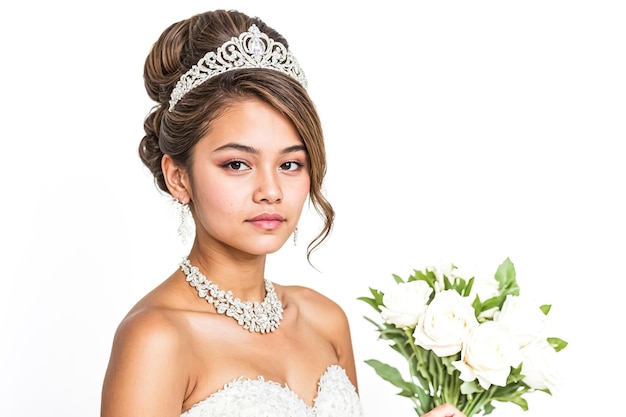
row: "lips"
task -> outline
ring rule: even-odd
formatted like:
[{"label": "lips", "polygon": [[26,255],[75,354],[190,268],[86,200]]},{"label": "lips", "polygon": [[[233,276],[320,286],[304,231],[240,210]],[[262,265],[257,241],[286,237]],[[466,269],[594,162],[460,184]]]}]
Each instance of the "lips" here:
[{"label": "lips", "polygon": [[273,230],[281,226],[284,221],[285,221],[283,217],[277,214],[262,214],[246,221],[257,227],[266,230]]}]

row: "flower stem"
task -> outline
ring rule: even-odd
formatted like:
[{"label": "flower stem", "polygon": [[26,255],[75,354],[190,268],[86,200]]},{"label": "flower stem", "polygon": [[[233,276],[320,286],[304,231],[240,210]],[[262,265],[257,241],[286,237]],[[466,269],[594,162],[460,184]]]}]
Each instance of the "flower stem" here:
[{"label": "flower stem", "polygon": [[416,345],[412,333],[412,329],[406,327],[405,332],[407,339],[407,343],[410,347],[415,358],[415,368],[409,365],[409,370],[412,377],[418,380],[421,387],[430,393],[431,400],[426,404],[420,404],[421,408],[427,411],[434,408],[432,403],[434,395],[432,380],[432,376],[428,372],[428,352]]},{"label": "flower stem", "polygon": [[466,405],[461,411],[467,416],[465,417],[471,417],[475,414],[480,411],[483,406],[493,399],[492,396],[495,391],[497,387],[491,384],[490,388],[473,397]]}]

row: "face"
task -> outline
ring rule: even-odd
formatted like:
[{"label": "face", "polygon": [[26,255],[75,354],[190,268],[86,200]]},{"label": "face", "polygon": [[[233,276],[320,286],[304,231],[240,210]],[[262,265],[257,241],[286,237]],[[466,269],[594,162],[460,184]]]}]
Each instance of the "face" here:
[{"label": "face", "polygon": [[269,105],[257,100],[246,100],[235,105],[211,124],[210,133],[200,140],[194,150],[192,170],[193,184],[191,196],[195,212],[196,234],[201,244],[218,245],[222,247],[256,255],[261,255],[274,252],[280,248],[296,228],[310,187],[307,156],[304,146],[291,122]]}]

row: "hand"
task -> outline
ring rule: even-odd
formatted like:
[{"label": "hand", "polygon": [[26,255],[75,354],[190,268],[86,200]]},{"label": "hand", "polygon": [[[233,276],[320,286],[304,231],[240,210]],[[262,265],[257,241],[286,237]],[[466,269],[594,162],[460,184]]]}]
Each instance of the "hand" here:
[{"label": "hand", "polygon": [[450,404],[443,404],[433,409],[427,413],[421,416],[423,417],[467,417],[455,407]]}]

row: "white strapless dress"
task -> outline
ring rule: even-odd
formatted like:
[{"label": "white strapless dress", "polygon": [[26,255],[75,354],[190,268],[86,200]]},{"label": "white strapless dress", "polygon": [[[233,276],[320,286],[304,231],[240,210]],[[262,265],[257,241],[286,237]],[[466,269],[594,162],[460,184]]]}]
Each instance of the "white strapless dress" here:
[{"label": "white strapless dress", "polygon": [[255,380],[249,379],[237,379],[228,383],[221,389],[193,406],[180,417],[363,417],[360,400],[344,369],[337,365],[330,365],[318,381],[318,391],[313,406],[309,406],[288,387],[272,381],[265,381],[262,376]]}]

